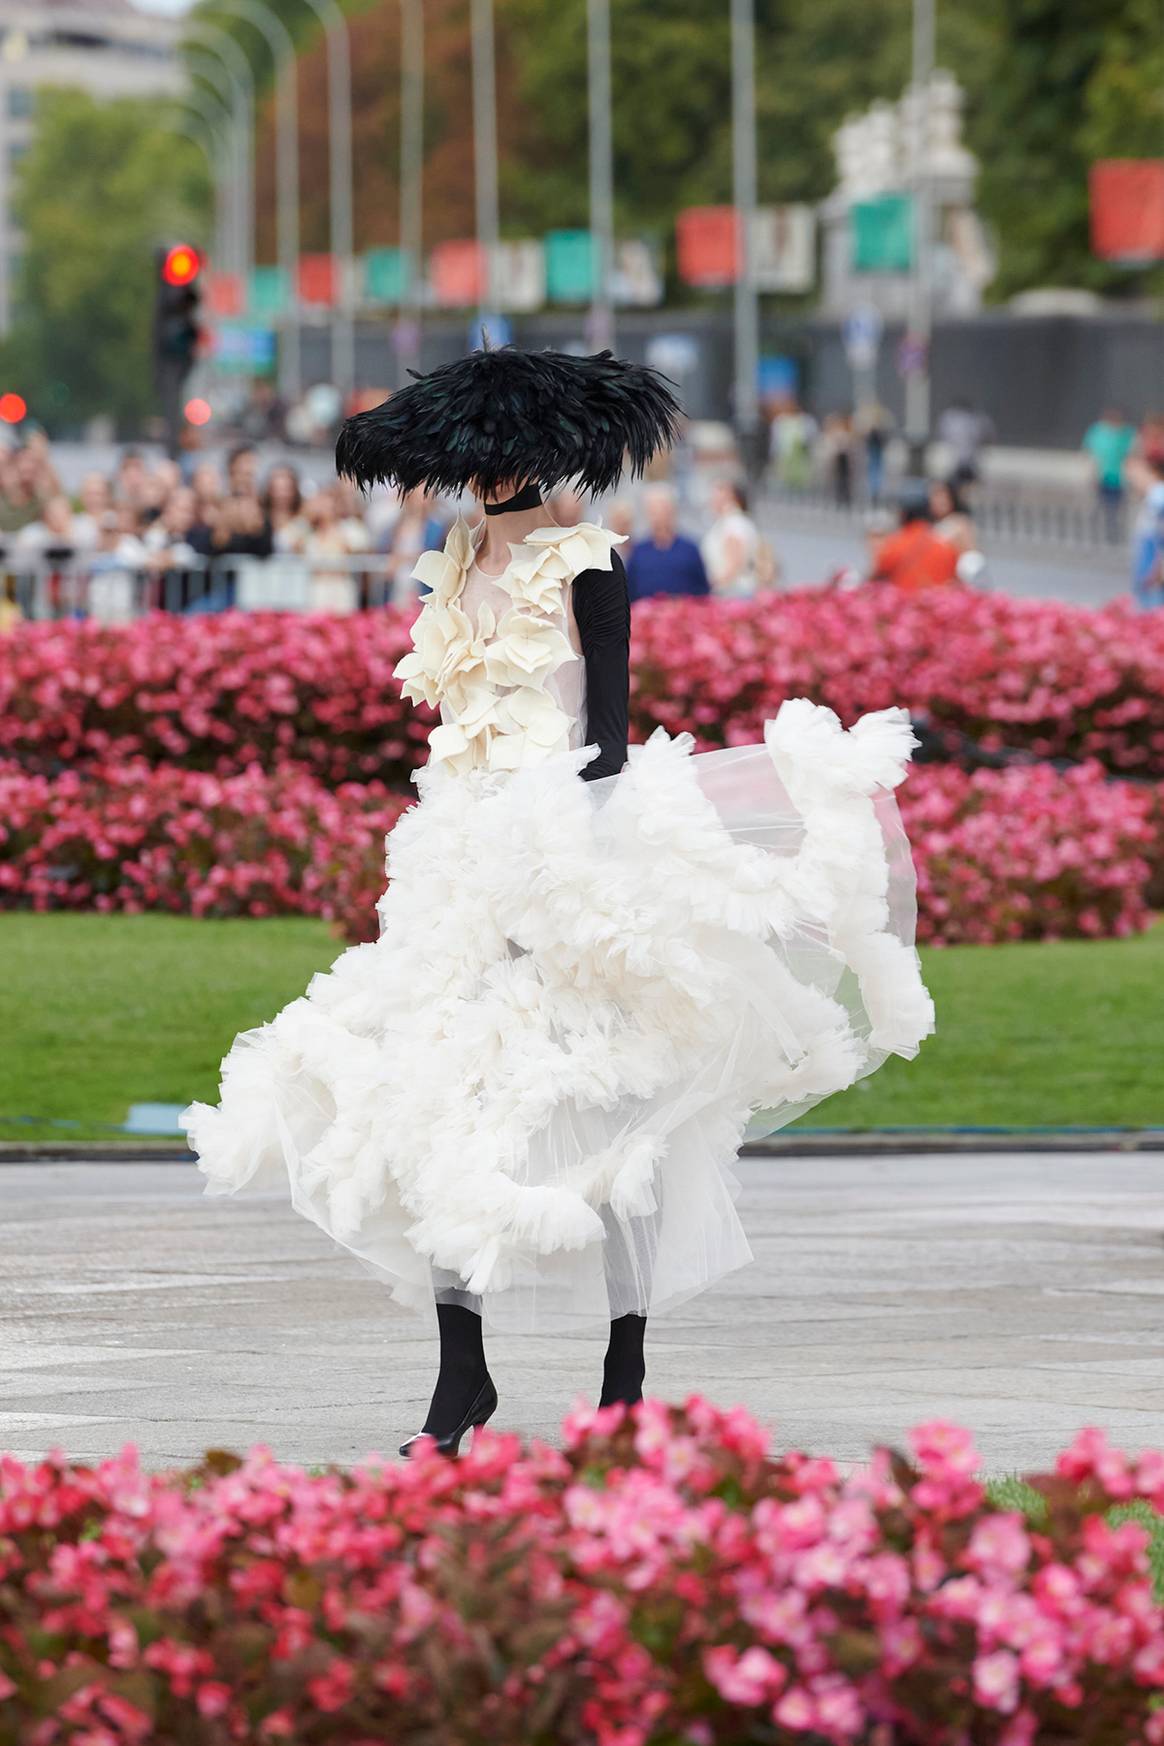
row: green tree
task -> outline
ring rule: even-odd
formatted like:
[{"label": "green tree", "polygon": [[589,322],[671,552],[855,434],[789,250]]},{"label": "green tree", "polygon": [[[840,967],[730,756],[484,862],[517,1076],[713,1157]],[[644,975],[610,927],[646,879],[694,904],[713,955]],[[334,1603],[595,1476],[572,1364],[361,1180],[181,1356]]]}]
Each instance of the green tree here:
[{"label": "green tree", "polygon": [[991,0],[997,27],[993,60],[975,96],[969,140],[981,159],[980,205],[1000,240],[1000,269],[991,293],[999,298],[1032,286],[1073,285],[1109,291],[1140,287],[1143,280],[1094,258],[1089,245],[1088,169],[1097,157],[1159,156],[1164,146],[1164,34],[1159,0]]},{"label": "green tree", "polygon": [[[688,204],[730,202],[732,190],[730,31],[728,6],[715,0],[617,0],[612,35],[616,199],[620,226],[670,233],[677,210]],[[818,201],[836,185],[833,134],[844,119],[878,99],[897,99],[909,74],[910,0],[764,0],[756,0],[756,84],[759,190],[761,201]],[[512,146],[504,167],[503,204],[506,224],[516,231],[587,222],[586,0],[498,0],[499,59],[515,63],[516,118],[507,117]],[[939,54],[963,76],[977,76],[988,60],[989,30],[976,6],[941,8]]]},{"label": "green tree", "polygon": [[99,412],[112,415],[121,429],[134,430],[153,405],[150,347],[154,289],[154,249],[160,244],[178,239],[204,243],[210,204],[209,174],[198,149],[166,126],[160,106],[128,100],[101,104],[76,91],[42,92],[34,143],[21,164],[15,204],[25,242],[14,327],[0,352],[5,381],[23,392],[33,415],[52,428],[74,425]]}]

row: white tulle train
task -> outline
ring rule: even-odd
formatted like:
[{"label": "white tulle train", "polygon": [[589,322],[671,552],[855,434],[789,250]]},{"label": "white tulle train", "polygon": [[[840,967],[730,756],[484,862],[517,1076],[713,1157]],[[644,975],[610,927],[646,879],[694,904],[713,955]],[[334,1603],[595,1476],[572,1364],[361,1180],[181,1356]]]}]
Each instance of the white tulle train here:
[{"label": "white tulle train", "polygon": [[629,1311],[659,1313],[751,1258],[735,1208],[734,1161],[742,1136],[769,1133],[876,1068],[891,1053],[912,1057],[934,1021],[914,949],[914,871],[893,795],[914,743],[905,711],[877,711],[845,733],[831,711],[794,699],[766,727],[764,744],[693,754],[691,736],[656,732],[619,775],[586,784],[576,775],[594,749],[567,752],[511,773],[420,771],[420,801],[391,832],[379,940],[349,949],[269,1024],[240,1035],[223,1064],[220,1107],[193,1104],[183,1120],[213,1194],[288,1185],[294,1206],[385,1277],[400,1302],[430,1311],[435,1290],[475,1303],[492,1323],[527,1328],[598,1324]]}]

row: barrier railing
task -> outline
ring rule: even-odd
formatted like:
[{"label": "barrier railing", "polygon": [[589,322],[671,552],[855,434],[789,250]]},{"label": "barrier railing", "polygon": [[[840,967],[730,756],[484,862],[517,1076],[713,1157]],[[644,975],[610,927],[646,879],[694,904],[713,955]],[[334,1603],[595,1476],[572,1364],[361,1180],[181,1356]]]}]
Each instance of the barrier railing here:
[{"label": "barrier railing", "polygon": [[[1111,559],[1118,556],[1130,542],[1135,509],[1126,503],[1103,506],[1066,493],[1039,495],[980,485],[969,495],[968,510],[984,542],[1026,548],[1054,548],[1057,552],[1104,553]],[[759,500],[771,511],[800,512],[848,526],[862,526],[876,509],[893,509],[902,482],[888,479],[884,492],[877,502],[856,487],[846,500],[820,480],[798,488],[778,483],[766,485]]]},{"label": "barrier railing", "polygon": [[178,613],[207,613],[227,609],[343,612],[409,601],[414,583],[395,579],[400,560],[380,553],[308,557],[277,553],[264,559],[230,552],[206,559],[191,553],[169,561],[141,564],[74,552],[48,550],[34,558],[0,557],[0,618],[42,620],[84,617],[107,623],[124,623],[156,610]]}]

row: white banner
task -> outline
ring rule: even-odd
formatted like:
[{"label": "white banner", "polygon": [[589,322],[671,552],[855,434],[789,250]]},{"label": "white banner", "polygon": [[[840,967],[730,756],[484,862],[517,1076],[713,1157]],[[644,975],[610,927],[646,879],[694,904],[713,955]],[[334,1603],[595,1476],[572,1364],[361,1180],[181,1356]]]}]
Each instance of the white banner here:
[{"label": "white banner", "polygon": [[660,252],[657,246],[647,239],[626,239],[616,243],[613,270],[612,294],[614,302],[619,306],[655,307],[663,301],[663,282]]},{"label": "white banner", "polygon": [[495,282],[495,300],[499,308],[518,310],[536,310],[544,306],[546,290],[543,244],[538,240],[499,242],[494,260]]},{"label": "white banner", "polygon": [[757,287],[760,291],[794,293],[812,290],[816,277],[816,218],[814,208],[805,204],[759,207],[754,216],[753,243]]}]

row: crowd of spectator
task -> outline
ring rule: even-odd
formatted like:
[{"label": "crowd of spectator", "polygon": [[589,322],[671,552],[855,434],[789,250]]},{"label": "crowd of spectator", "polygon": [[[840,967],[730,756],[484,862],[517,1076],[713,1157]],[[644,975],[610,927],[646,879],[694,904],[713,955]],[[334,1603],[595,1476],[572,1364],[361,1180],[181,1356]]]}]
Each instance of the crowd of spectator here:
[{"label": "crowd of spectator", "polygon": [[[0,451],[0,630],[23,616],[88,615],[116,621],[156,608],[205,613],[240,603],[336,612],[416,601],[415,563],[422,552],[440,545],[457,513],[475,514],[472,504],[439,500],[420,489],[402,499],[384,490],[365,497],[334,476],[316,480],[282,458],[262,467],[257,449],[244,440],[219,461],[192,455],[186,465],[131,449],[121,452],[111,470],[86,473],[72,494],[63,488],[49,443],[37,434],[18,448]],[[780,566],[770,543],[750,511],[745,487],[734,476],[713,481],[698,517],[670,482],[651,482],[640,493],[593,506],[563,488],[546,505],[549,518],[565,526],[597,513],[627,540],[623,547],[632,601],[660,593],[745,598],[777,584]],[[905,591],[986,579],[981,544],[973,519],[974,477],[966,435],[959,476],[903,489],[894,508],[876,504],[867,521],[867,563],[842,579],[889,584]],[[1142,607],[1164,606],[1164,446],[1146,451],[1142,445],[1123,454],[1122,467],[1140,466],[1141,506],[1135,528],[1135,594]],[[795,430],[781,437],[782,454],[792,453],[798,416],[789,415]],[[832,432],[834,464],[850,430]],[[692,521],[702,523],[701,538],[691,537]]]},{"label": "crowd of spectator", "polygon": [[[216,611],[240,601],[240,578],[250,561],[262,559],[271,604],[299,604],[303,609],[343,612],[362,606],[407,605],[417,596],[413,570],[420,553],[440,545],[456,513],[472,513],[472,506],[439,500],[420,489],[399,500],[387,490],[364,498],[343,480],[310,481],[283,459],[261,469],[256,447],[240,442],[221,463],[194,457],[188,467],[132,449],[122,452],[111,472],[90,471],[72,495],[63,488],[48,442],[36,435],[21,448],[0,453],[0,623],[33,607],[30,587],[38,587],[37,614],[81,611],[116,620],[153,606],[192,612]],[[625,497],[602,506],[605,520],[627,538],[623,549],[634,599],[656,592],[745,596],[776,581],[775,559],[750,514],[742,485],[725,479],[713,485],[701,543],[679,530],[680,500],[670,484],[651,484],[636,503]],[[550,498],[547,515],[563,526],[596,512],[567,487]]]}]

